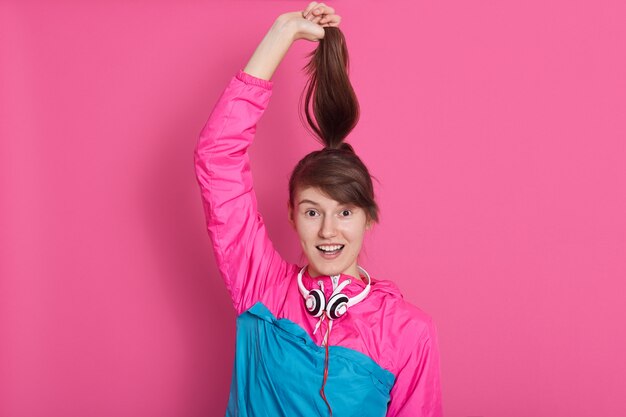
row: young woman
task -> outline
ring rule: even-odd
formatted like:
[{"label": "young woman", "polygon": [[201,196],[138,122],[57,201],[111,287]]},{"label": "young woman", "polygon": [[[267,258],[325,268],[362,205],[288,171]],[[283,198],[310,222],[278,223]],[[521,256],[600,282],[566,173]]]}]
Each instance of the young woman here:
[{"label": "young woman", "polygon": [[[357,262],[365,233],[379,219],[371,178],[365,165],[344,140],[358,120],[358,104],[348,78],[348,57],[343,35],[338,28],[341,19],[332,7],[312,1],[305,10],[279,16],[261,42],[245,68],[234,75],[219,98],[200,135],[195,152],[195,165],[216,260],[238,315],[235,360],[226,416],[347,416],[438,417],[442,415],[439,357],[436,327],[428,314],[404,300],[396,285],[391,281],[374,279]],[[247,150],[253,140],[257,123],[267,107],[272,91],[272,75],[292,43],[300,39],[319,42],[315,55],[308,64],[309,81],[305,109],[308,123],[326,147],[306,155],[295,167],[289,183],[288,214],[309,263],[303,266],[287,263],[274,249],[257,208]],[[315,120],[308,111],[311,101]]]}]

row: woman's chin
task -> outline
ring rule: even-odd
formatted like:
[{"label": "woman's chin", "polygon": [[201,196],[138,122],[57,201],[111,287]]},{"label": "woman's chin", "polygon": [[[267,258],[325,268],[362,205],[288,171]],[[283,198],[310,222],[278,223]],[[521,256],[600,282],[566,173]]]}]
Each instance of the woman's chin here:
[{"label": "woman's chin", "polygon": [[325,262],[320,262],[312,264],[314,269],[318,275],[327,276],[331,276],[338,275],[344,271],[344,266],[337,263],[329,262]]}]

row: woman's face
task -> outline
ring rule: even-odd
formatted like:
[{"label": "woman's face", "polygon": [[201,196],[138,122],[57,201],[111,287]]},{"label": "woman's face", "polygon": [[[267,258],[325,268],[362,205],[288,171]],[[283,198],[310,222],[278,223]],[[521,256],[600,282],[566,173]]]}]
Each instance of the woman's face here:
[{"label": "woman's face", "polygon": [[289,220],[297,232],[304,252],[308,260],[309,266],[308,271],[311,277],[315,277],[319,275],[335,275],[343,273],[356,277],[360,277],[356,264],[365,233],[371,226],[371,221],[368,221],[365,210],[352,204],[341,204],[324,194],[317,187],[309,187],[297,191],[293,203],[293,208],[289,207]]}]

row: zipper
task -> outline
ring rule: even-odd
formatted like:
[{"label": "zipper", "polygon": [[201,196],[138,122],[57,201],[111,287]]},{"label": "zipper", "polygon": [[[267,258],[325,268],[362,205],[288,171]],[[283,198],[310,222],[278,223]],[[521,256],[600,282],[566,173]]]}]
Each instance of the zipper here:
[{"label": "zipper", "polygon": [[[320,334],[322,340],[321,345],[323,348],[325,345],[324,340],[326,336],[326,332],[330,330],[328,328],[330,325],[330,319],[326,320],[323,320],[327,323],[324,330],[324,323],[321,325],[319,330],[323,330]],[[339,280],[341,276],[341,274],[337,275],[336,275],[329,277],[331,278],[332,286],[332,292],[334,292],[338,285]],[[327,336],[330,337],[330,335]]]}]

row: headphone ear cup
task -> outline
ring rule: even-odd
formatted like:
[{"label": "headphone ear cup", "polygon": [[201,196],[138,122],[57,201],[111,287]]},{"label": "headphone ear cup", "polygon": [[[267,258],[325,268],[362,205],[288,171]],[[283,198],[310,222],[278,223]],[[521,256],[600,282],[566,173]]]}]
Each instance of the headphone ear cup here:
[{"label": "headphone ear cup", "polygon": [[347,305],[349,298],[345,294],[339,293],[329,299],[326,310],[327,317],[334,320],[344,315],[347,311]]},{"label": "headphone ear cup", "polygon": [[305,301],[305,305],[307,310],[312,316],[316,317],[320,317],[323,313],[325,309],[326,305],[326,301],[323,292],[319,289],[313,289],[309,291],[309,295]]}]

